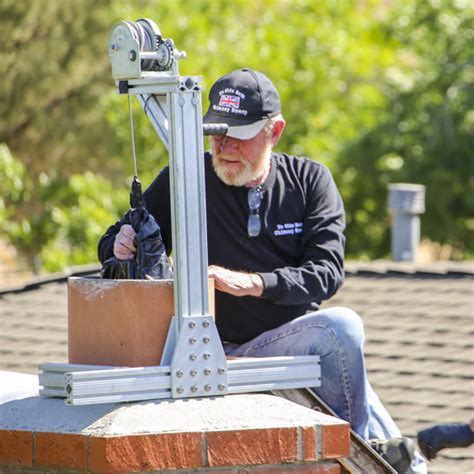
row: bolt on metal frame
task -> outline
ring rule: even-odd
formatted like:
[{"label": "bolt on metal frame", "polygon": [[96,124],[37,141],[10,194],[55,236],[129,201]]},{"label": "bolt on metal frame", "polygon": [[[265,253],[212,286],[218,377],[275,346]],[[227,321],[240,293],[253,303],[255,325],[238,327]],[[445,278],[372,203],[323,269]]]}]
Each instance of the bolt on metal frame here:
[{"label": "bolt on metal frame", "polygon": [[[180,76],[177,59],[185,57],[185,53],[170,49],[171,40],[163,40],[156,24],[147,18],[135,22],[118,22],[112,29],[109,41],[109,54],[112,66],[112,73],[120,93],[137,97],[169,153],[171,218],[174,259],[174,291],[175,315],[172,320],[160,366],[140,368],[110,368],[59,364],[41,364],[40,382],[44,387],[40,394],[46,396],[56,394],[62,389],[68,404],[104,403],[115,401],[129,401],[159,398],[185,398],[284,388],[315,387],[320,385],[319,356],[281,357],[235,360],[227,360],[213,319],[209,312],[208,291],[208,266],[203,134],[224,134],[227,127],[216,125],[203,127],[200,76]],[[144,41],[133,32],[142,27],[152,40],[154,51],[140,51]],[[172,51],[171,61],[164,70],[160,70],[159,61]],[[142,64],[147,64],[151,70],[142,70]],[[159,49],[166,41],[167,47]]]}]

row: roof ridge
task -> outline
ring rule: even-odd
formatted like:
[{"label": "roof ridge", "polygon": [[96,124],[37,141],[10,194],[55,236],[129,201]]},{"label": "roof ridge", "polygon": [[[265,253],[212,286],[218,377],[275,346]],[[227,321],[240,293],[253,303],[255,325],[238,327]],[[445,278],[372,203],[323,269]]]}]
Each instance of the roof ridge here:
[{"label": "roof ridge", "polygon": [[19,293],[34,290],[45,284],[62,282],[73,276],[80,276],[94,274],[100,272],[101,268],[101,265],[93,263],[95,264],[89,264],[67,267],[60,272],[46,274],[33,279],[30,281],[22,285],[12,287],[0,288],[0,297],[6,294],[15,293]]},{"label": "roof ridge", "polygon": [[468,260],[456,262],[452,261],[439,261],[428,263],[398,262],[387,260],[362,261],[345,261],[345,274],[363,276],[364,274],[371,275],[394,275],[417,276],[474,276],[474,260]]},{"label": "roof ridge", "polygon": [[[386,260],[358,261],[353,260],[345,261],[345,272],[347,275],[368,276],[394,276],[398,275],[407,276],[430,276],[434,277],[453,276],[474,276],[474,260],[468,260],[459,262],[449,261],[438,261],[427,264],[419,264],[411,262],[397,262]],[[42,275],[22,285],[11,287],[0,288],[0,297],[6,294],[13,293],[17,293],[34,290],[45,284],[62,282],[73,276],[80,276],[98,273],[101,269],[101,265],[94,263],[89,264],[67,267],[60,272]]]}]

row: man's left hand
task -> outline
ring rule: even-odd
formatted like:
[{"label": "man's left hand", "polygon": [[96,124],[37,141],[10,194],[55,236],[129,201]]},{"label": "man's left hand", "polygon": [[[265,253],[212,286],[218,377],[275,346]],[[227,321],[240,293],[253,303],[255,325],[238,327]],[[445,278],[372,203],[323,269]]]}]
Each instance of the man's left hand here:
[{"label": "man's left hand", "polygon": [[230,270],[224,268],[216,265],[211,265],[208,269],[209,277],[215,279],[215,286],[217,290],[237,296],[251,296],[260,297],[263,291],[263,281],[259,275],[254,273],[247,273]]}]

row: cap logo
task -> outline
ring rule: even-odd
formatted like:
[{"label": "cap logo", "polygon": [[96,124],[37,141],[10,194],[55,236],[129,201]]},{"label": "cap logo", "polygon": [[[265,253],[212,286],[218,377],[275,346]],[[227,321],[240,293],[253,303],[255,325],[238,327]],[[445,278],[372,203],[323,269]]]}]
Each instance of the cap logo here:
[{"label": "cap logo", "polygon": [[219,106],[224,107],[230,107],[234,109],[239,109],[240,105],[240,97],[233,95],[227,95],[225,94],[220,96],[219,101]]},{"label": "cap logo", "polygon": [[235,114],[244,116],[248,115],[248,111],[240,108],[241,106],[241,101],[245,99],[245,94],[238,89],[230,88],[226,88],[219,91],[219,100],[217,104],[212,104],[211,106],[213,111]]}]

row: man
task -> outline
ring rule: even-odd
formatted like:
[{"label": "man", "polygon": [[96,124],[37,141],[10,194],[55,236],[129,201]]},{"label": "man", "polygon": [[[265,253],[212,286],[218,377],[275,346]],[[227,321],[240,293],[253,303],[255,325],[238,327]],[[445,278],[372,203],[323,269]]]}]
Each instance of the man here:
[{"label": "man", "polygon": [[[322,386],[314,390],[324,400],[365,439],[400,438],[400,432],[372,389],[366,377],[363,351],[364,333],[362,321],[357,314],[347,308],[335,308],[318,311],[319,304],[333,295],[343,283],[344,226],[345,221],[343,204],[329,169],[320,163],[272,151],[277,144],[285,127],[285,121],[281,114],[280,97],[273,83],[262,73],[249,69],[240,69],[223,76],[211,87],[209,109],[203,120],[208,123],[225,123],[229,125],[227,136],[211,138],[211,153],[207,152],[204,158],[205,163],[209,276],[216,280],[216,322],[226,354],[234,356],[277,356],[319,354],[321,358]],[[171,230],[169,196],[169,170],[166,166],[145,193],[147,208],[160,225],[167,253],[171,252]],[[99,257],[102,262],[114,255],[119,259],[131,259],[135,254],[134,231],[125,218],[109,228],[99,244]],[[410,463],[411,455],[407,453],[398,466],[403,473]],[[421,459],[415,472],[427,472]]]}]

